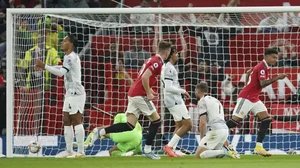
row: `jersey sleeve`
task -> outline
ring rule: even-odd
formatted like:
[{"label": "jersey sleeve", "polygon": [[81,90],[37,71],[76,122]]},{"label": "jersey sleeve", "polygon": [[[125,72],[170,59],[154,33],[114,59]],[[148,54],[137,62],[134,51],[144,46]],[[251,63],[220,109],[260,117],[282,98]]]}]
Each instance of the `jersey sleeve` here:
[{"label": "jersey sleeve", "polygon": [[208,114],[207,113],[207,108],[204,97],[203,99],[199,100],[198,105],[198,111],[200,116]]},{"label": "jersey sleeve", "polygon": [[264,68],[260,68],[260,70],[259,68],[257,74],[258,72],[257,76],[258,74],[258,79],[261,80],[266,80],[267,78],[267,73],[265,69]]},{"label": "jersey sleeve", "polygon": [[149,68],[152,73],[153,74],[157,75],[161,74],[162,65],[160,61],[155,59],[156,60],[151,61],[151,66],[150,64]]},{"label": "jersey sleeve", "polygon": [[66,57],[65,57],[63,61],[63,66],[61,67],[67,70],[67,72],[69,72],[72,66],[72,60],[73,62],[72,57],[68,56]]}]

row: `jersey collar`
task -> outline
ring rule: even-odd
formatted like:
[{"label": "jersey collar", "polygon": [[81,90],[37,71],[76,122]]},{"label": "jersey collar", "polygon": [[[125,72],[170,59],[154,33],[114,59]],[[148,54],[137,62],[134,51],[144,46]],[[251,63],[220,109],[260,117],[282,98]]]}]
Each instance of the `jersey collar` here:
[{"label": "jersey collar", "polygon": [[270,69],[270,68],[265,60],[263,58],[263,61],[264,65],[268,68],[266,69]]},{"label": "jersey collar", "polygon": [[155,55],[159,57],[160,57],[162,63],[164,63],[164,61],[162,57],[158,54]]}]

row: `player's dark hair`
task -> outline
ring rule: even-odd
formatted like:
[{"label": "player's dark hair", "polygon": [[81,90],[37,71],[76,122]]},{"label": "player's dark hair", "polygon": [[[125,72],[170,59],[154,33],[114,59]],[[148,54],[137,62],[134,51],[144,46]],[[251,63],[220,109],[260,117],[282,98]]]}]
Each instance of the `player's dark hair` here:
[{"label": "player's dark hair", "polygon": [[278,54],[278,49],[276,48],[269,48],[265,50],[264,54],[265,56],[273,54]]},{"label": "player's dark hair", "polygon": [[69,37],[69,42],[73,44],[73,49],[75,50],[77,47],[77,38],[74,36],[70,34],[66,35]]},{"label": "player's dark hair", "polygon": [[196,88],[205,93],[208,93],[208,86],[206,82],[201,82],[197,84]]},{"label": "player's dark hair", "polygon": [[177,50],[175,46],[172,46],[171,49],[170,53],[167,59],[166,61],[165,59],[165,63],[169,62],[169,61],[171,58],[173,54],[177,52]]},{"label": "player's dark hair", "polygon": [[160,41],[158,45],[158,51],[163,51],[168,49],[171,48],[171,43],[164,41]]}]

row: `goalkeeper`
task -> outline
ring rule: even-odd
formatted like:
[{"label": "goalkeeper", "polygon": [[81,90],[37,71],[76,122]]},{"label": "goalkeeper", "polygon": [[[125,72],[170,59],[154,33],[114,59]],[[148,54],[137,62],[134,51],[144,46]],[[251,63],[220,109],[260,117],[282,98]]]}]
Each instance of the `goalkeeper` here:
[{"label": "goalkeeper", "polygon": [[[109,151],[110,156],[131,156],[142,153],[142,128],[138,121],[135,127],[132,131],[121,132],[119,133],[113,133],[107,134],[99,138],[101,140],[105,138],[110,138],[113,142],[117,143],[116,145],[112,147]],[[114,124],[121,123],[127,123],[127,118],[125,113],[121,112],[119,112],[114,118]],[[88,136],[85,142],[85,147],[86,147],[91,144],[90,143],[90,139],[93,134],[92,131]],[[75,145],[73,146],[76,146],[76,142]]]}]

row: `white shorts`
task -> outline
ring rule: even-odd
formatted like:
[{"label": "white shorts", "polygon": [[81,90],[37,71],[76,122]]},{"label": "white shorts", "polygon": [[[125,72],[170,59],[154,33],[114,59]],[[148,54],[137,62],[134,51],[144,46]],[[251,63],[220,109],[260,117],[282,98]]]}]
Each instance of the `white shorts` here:
[{"label": "white shorts", "polygon": [[200,142],[199,146],[203,147],[207,149],[214,150],[218,150],[222,148],[224,144],[228,137],[229,131],[228,129],[218,129],[216,130],[211,130],[206,133],[205,137],[203,137],[200,141]]},{"label": "white shorts", "polygon": [[256,116],[258,113],[262,112],[267,111],[267,109],[264,104],[260,101],[254,103],[248,100],[249,99],[242,98],[238,98],[237,101],[237,103],[233,112],[233,115],[239,117],[239,118],[243,118],[248,115],[250,111]]},{"label": "white shorts", "polygon": [[138,119],[141,112],[144,116],[149,116],[153,113],[157,111],[152,101],[147,100],[147,98],[143,96],[136,96],[134,97],[128,97],[128,104],[127,108],[126,113],[130,113],[134,114]]},{"label": "white shorts", "polygon": [[190,116],[186,107],[185,104],[181,104],[177,105],[173,106],[175,107],[169,108],[168,109],[172,115],[174,119],[174,121],[180,121],[184,119],[190,119]]},{"label": "white shorts", "polygon": [[78,112],[83,113],[86,99],[86,94],[82,94],[84,95],[80,95],[65,97],[65,98],[63,106],[63,112],[67,112],[71,115],[76,114]]}]

